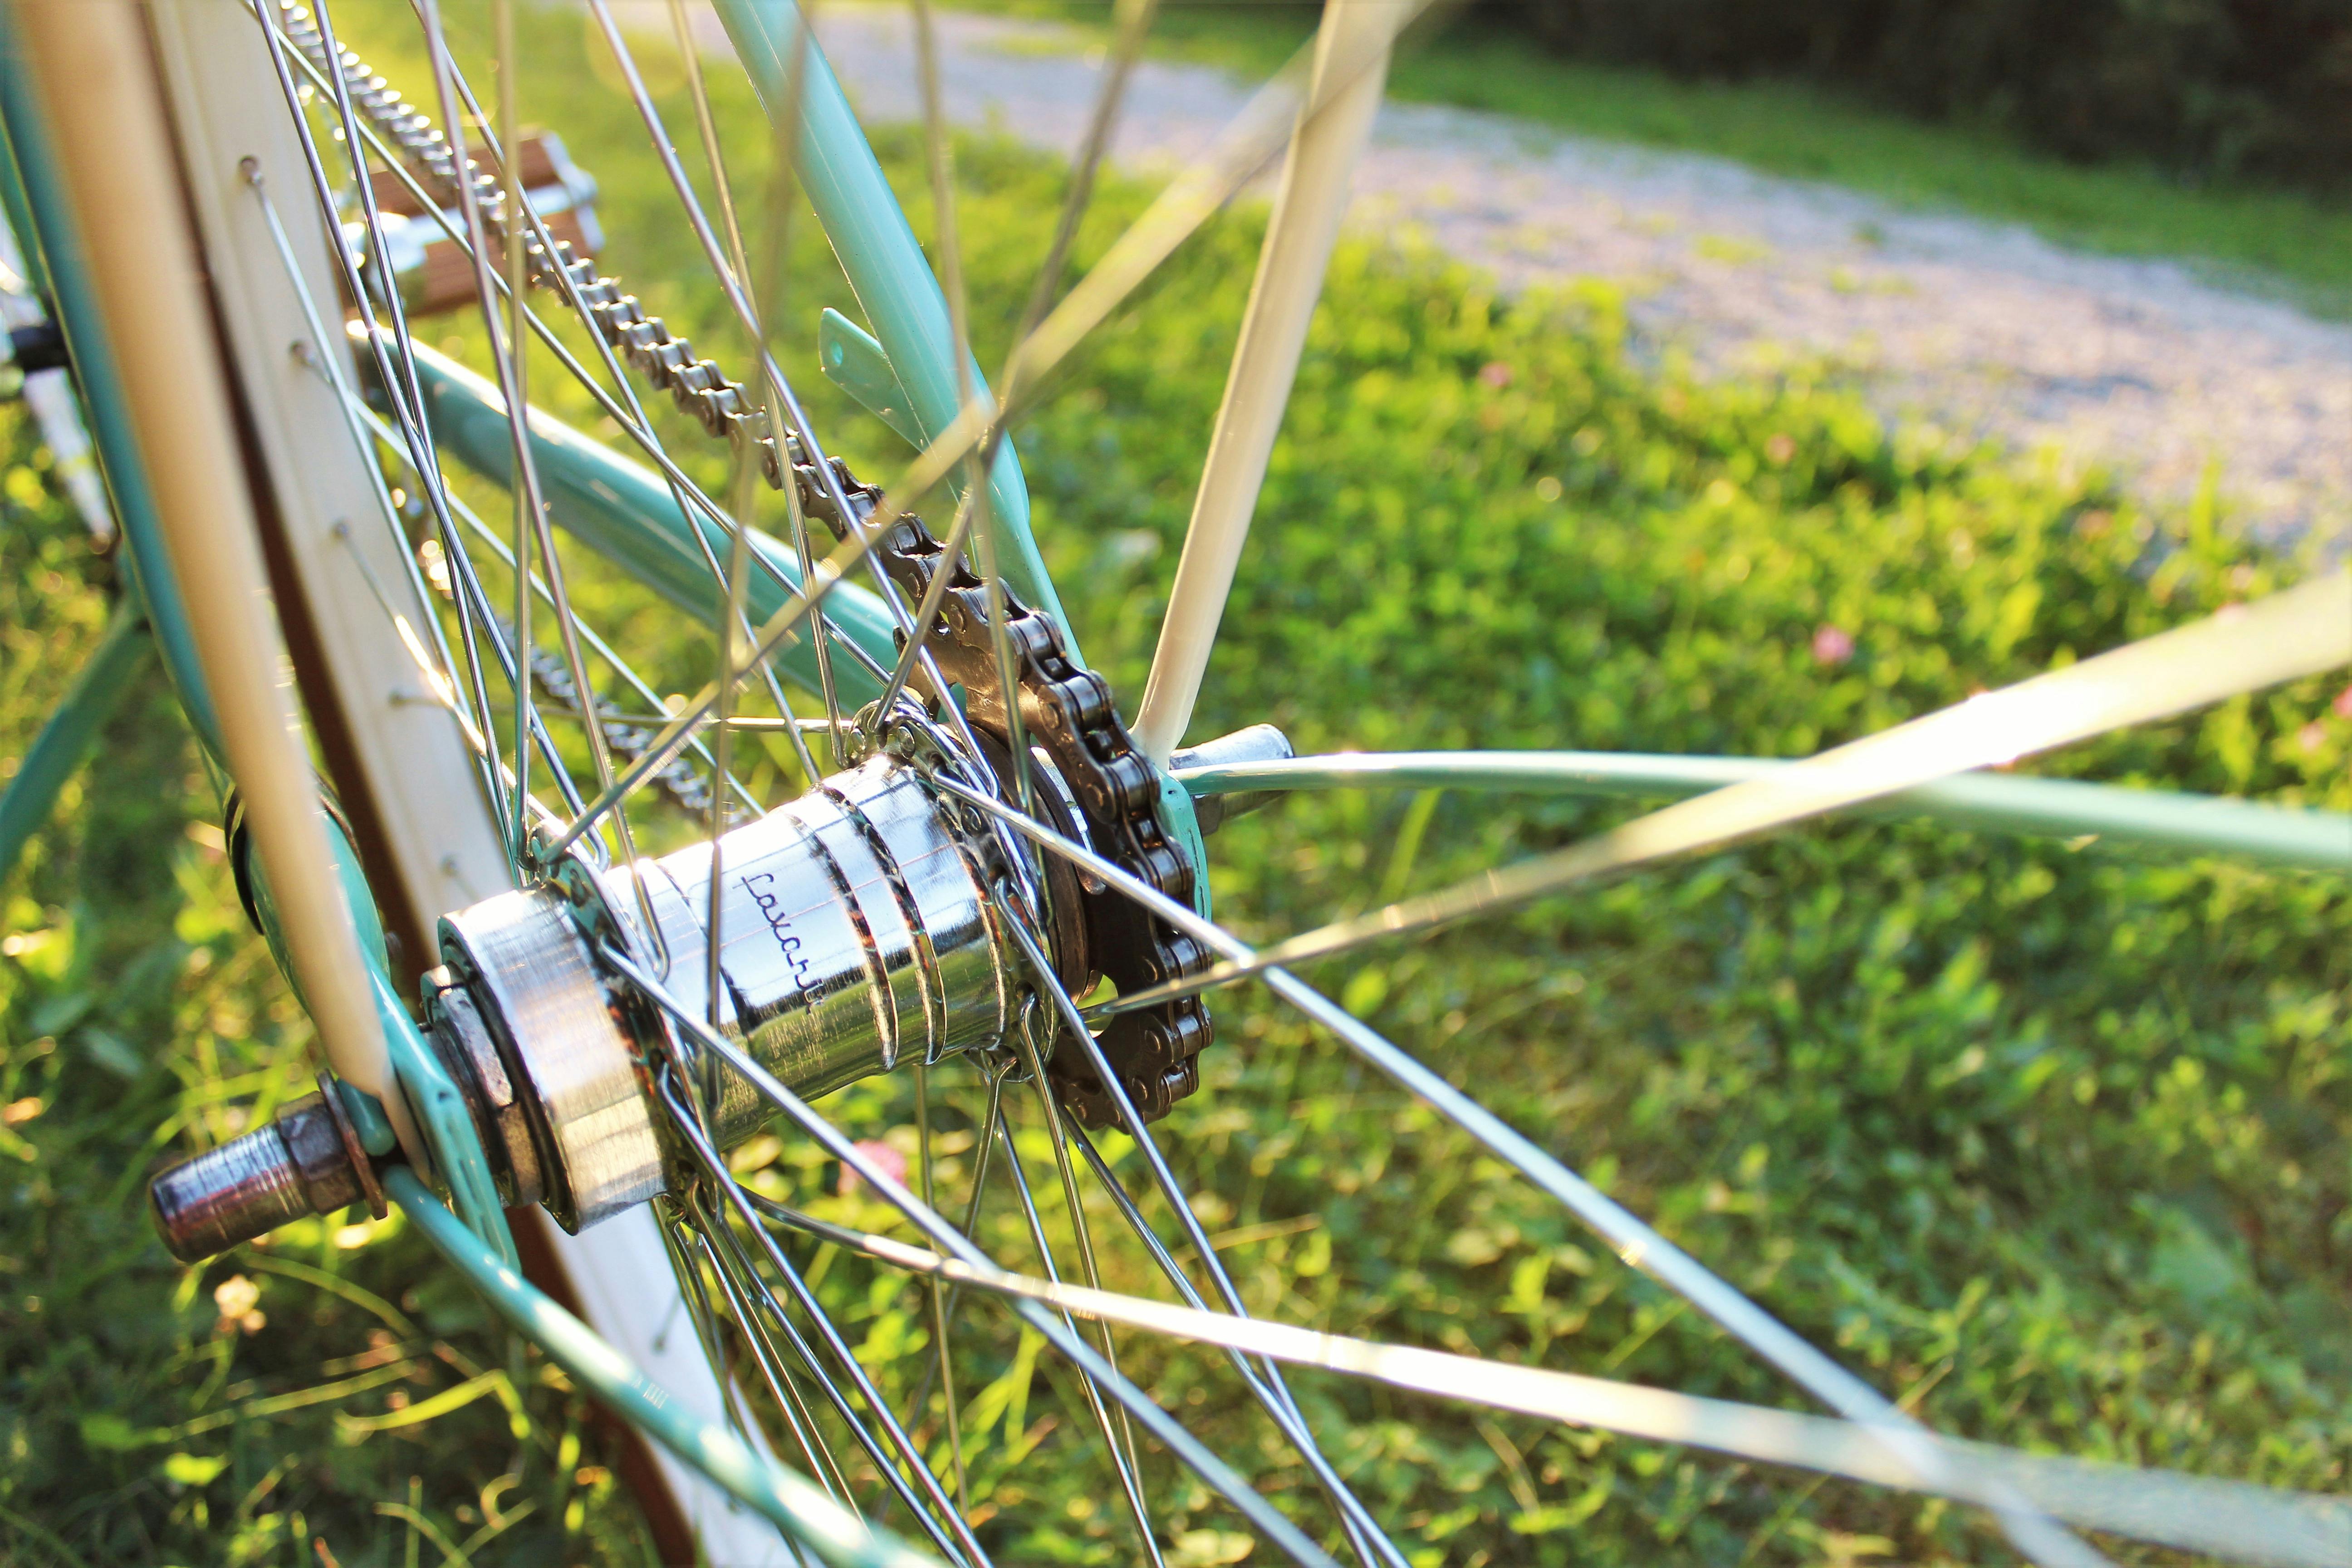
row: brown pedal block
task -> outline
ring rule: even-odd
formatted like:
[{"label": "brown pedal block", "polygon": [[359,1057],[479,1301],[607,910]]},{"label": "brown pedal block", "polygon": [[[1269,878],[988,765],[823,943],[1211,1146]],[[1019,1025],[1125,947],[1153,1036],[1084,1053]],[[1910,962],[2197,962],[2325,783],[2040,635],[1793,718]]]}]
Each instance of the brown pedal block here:
[{"label": "brown pedal block", "polygon": [[[392,230],[390,250],[404,304],[412,316],[425,316],[479,305],[473,264],[397,175],[378,169],[370,176],[374,202]],[[560,140],[548,132],[527,134],[519,145],[519,168],[526,192],[553,238],[571,244],[576,258],[593,258],[603,240],[593,205],[596,184],[570,161]],[[493,267],[503,271],[505,256],[492,257]],[[410,173],[423,184],[423,171],[412,166]]]}]

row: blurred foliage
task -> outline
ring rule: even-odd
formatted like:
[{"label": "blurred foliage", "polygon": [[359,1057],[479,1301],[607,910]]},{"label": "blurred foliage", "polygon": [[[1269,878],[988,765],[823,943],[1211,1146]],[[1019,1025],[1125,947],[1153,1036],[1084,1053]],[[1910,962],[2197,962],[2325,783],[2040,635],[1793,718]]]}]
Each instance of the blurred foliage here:
[{"label": "blurred foliage", "polygon": [[1879,103],[1925,118],[1996,125],[2068,158],[2149,160],[2199,181],[2248,174],[2342,195],[2352,181],[2352,15],[2334,0],[1818,0],[1777,7],[1739,0],[1493,0],[1556,47],[1584,58],[1656,66],[1691,77],[1790,76],[1857,89]]},{"label": "blurred foliage", "polygon": [[[1311,976],[1933,1424],[1968,1436],[2339,1491],[2352,1379],[2344,951],[2352,904],[2339,880],[1908,825],[1834,823],[1630,879]],[[2097,475],[1882,428],[1850,395],[1806,374],[1717,383],[1627,358],[1620,302],[1601,289],[1510,300],[1442,259],[1349,241],[1317,321],[1194,734],[1271,719],[1304,749],[1484,745],[1797,755],[2268,591],[2300,570],[2237,539],[2221,498],[2153,517]],[[641,1533],[575,1397],[397,1225],[299,1226],[202,1270],[173,1268],[147,1231],[137,1186],[151,1154],[212,1144],[301,1089],[308,1027],[236,911],[184,736],[151,679],[27,862],[11,876],[0,1010],[0,1542],[26,1563],[271,1563],[436,1562],[445,1537],[478,1563],[644,1561]],[[1250,1307],[1295,1322],[1778,1404],[1786,1388],[1416,1104],[1261,997],[1222,996],[1202,1089],[1160,1129]],[[1967,1511],[1303,1375],[1294,1384],[1335,1459],[1420,1563],[2009,1562],[1999,1536]],[[1090,654],[1125,694],[1139,689],[1263,226],[1244,209],[1203,232],[1098,336],[1020,440],[1045,546]],[[1623,805],[1340,792],[1241,819],[1211,844],[1218,913],[1248,936],[1280,933],[1609,826]],[[957,1394],[982,1538],[1007,1562],[1129,1562],[1135,1546],[1066,1374],[995,1307],[967,1301],[955,1324]],[[2352,807],[2352,702],[2311,680],[2034,763],[2048,773]],[[14,411],[0,411],[10,456],[0,723],[17,752],[103,623],[103,587]],[[605,263],[709,354],[743,362],[622,100],[589,88],[543,110],[604,185]],[[1000,363],[1067,181],[1051,162],[994,142],[959,145],[962,254],[982,363]],[[793,1246],[793,1257],[900,1410],[930,1389],[916,1436],[947,1469],[921,1292],[833,1248]],[[1309,1480],[1214,1356],[1128,1337],[1121,1363],[1286,1507],[1324,1526]],[[581,604],[667,691],[701,678],[708,641],[583,559]],[[846,1224],[894,1223],[804,1142],[778,1132],[735,1156],[751,1184]],[[1150,1451],[1144,1461],[1171,1563],[1263,1561],[1206,1491]],[[933,1074],[934,1181],[950,1211],[968,1196],[985,1091],[960,1063]],[[782,363],[807,365],[817,309],[853,305],[806,223],[793,232]],[[849,1089],[826,1108],[851,1133],[918,1154],[908,1080]],[[803,389],[861,470],[886,472],[893,440],[811,375]],[[1022,1090],[1010,1117],[1050,1237],[1069,1233],[1041,1121]],[[740,190],[761,189],[765,143],[740,89],[718,91]],[[1160,1290],[1097,1194],[1086,1205],[1112,1287]],[[524,13],[546,77],[584,82],[577,18]],[[1017,1268],[1035,1261],[999,1162],[981,1236]],[[1090,263],[1150,192],[1108,184],[1077,246]],[[879,138],[920,232],[932,232],[914,136]],[[419,70],[348,7],[342,19],[402,82]],[[585,399],[540,363],[533,388],[584,425]],[[671,425],[703,479],[723,483],[726,460]],[[435,322],[450,351],[479,359],[474,332]],[[1103,1147],[1139,1194],[1132,1149]]]}]

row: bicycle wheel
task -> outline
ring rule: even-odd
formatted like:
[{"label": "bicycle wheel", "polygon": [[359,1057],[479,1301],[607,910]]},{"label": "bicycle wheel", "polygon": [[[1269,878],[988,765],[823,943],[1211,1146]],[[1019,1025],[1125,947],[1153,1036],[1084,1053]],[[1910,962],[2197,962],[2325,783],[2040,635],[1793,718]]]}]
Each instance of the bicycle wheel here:
[{"label": "bicycle wheel", "polygon": [[[350,48],[351,4],[232,19],[158,14],[199,216],[242,380],[272,387],[280,505],[317,545],[294,573],[331,674],[310,697],[348,731],[342,793],[362,803],[379,894],[424,969],[422,1033],[387,1017],[388,1058],[345,1070],[414,1125],[404,1161],[340,1094],[161,1179],[158,1212],[184,1257],[382,1185],[496,1291],[502,1203],[537,1203],[583,1237],[635,1224],[677,1276],[693,1338],[731,1373],[719,1402],[744,1443],[688,1454],[829,1561],[900,1551],[856,1515],[948,1561],[980,1563],[1046,1543],[1170,1561],[1444,1555],[1418,1491],[1371,1465],[1370,1406],[1292,1388],[1298,1365],[1454,1405],[1513,1480],[1529,1541],[1608,1501],[1602,1483],[1548,1510],[1500,1414],[1957,1499],[2035,1562],[2098,1561],[2070,1526],[2272,1561],[2336,1561],[2344,1517],[2309,1498],[1948,1444],[1462,1086],[1366,1023],[1386,975],[1339,1005],[1294,973],[1871,802],[2047,830],[2218,839],[2277,858],[2341,868],[2340,820],[2205,809],[1962,773],[2334,668],[2347,658],[2341,574],[2051,672],[1780,769],[1543,754],[1302,759],[1263,726],[1181,752],[1404,5],[1333,5],[1312,54],[1106,246],[1080,245],[1098,165],[1150,7],[1124,7],[1096,115],[992,394],[972,356],[955,184],[919,7],[935,282],[831,74],[789,5],[735,0],[716,8],[745,80],[713,83],[682,5],[668,109],[612,5],[586,8],[669,216],[592,192],[562,144],[523,137],[523,108],[560,122],[569,104],[521,68],[558,24],[499,5],[473,35],[421,4],[419,33],[368,15],[424,111]],[[1313,1081],[1358,1092],[1365,1068],[1401,1096],[1357,1158],[1385,1167],[1400,1131],[1424,1203],[1473,1152],[1832,1412],[1825,1417],[1520,1365],[1506,1314],[1442,1310],[1392,1343],[1286,1324],[1294,1297],[1229,1269],[1227,1249],[1319,1228],[1293,1213],[1214,1229],[1255,1205],[1187,1182],[1219,1133],[1202,1068],[1244,1055],[1213,1016],[1249,980],[1345,1053]],[[1081,652],[1035,543],[1010,433],[1036,415],[1087,342],[1278,151],[1286,169],[1134,729]],[[1363,783],[1704,795],[1412,900],[1403,847],[1378,908],[1259,947],[1209,918],[1209,800]],[[803,329],[839,396],[785,373],[793,211],[809,201],[874,336],[835,316]],[[886,485],[862,483],[819,417],[860,402],[918,449]],[[640,300],[597,263],[637,247],[700,267],[697,284]],[[1405,1238],[1478,1268],[1503,1254],[1474,1205]],[[1313,1272],[1414,1268],[1373,1235]],[[696,314],[750,371],[739,382],[671,328]],[[279,128],[265,157],[221,129],[223,99]],[[762,1491],[737,1460],[766,1446],[810,1479]],[[1757,1526],[1803,1500],[1764,1489],[1729,1510]],[[425,314],[456,300],[474,317],[429,343]],[[541,1318],[542,1346],[577,1369],[594,1360]],[[611,423],[610,447],[556,423],[571,411]],[[287,934],[325,1027],[332,1002]],[[1217,1099],[1277,1086],[1235,1069]],[[1626,1325],[1635,1350],[1680,1309]],[[1058,1408],[1028,1418],[1040,1378]]]}]

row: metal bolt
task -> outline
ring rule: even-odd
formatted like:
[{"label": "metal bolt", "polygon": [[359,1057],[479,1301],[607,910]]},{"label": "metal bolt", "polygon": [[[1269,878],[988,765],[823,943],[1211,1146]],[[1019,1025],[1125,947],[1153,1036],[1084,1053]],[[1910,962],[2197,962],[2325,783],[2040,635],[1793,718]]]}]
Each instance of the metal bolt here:
[{"label": "metal bolt", "polygon": [[355,1134],[349,1130],[334,1082],[321,1074],[322,1092],[306,1096],[286,1106],[272,1123],[163,1172],[150,1184],[151,1212],[170,1253],[183,1262],[197,1263],[297,1218],[335,1212],[364,1197],[380,1215],[383,1199]]}]

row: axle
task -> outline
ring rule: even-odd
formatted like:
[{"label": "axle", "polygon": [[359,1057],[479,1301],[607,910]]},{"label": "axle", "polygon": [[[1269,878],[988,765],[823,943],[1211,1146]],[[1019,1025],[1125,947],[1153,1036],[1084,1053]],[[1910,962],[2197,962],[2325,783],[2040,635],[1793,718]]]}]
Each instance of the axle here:
[{"label": "axle", "polygon": [[[439,965],[424,975],[424,1028],[465,1099],[501,1196],[510,1205],[539,1203],[572,1232],[688,1183],[691,1164],[654,1079],[662,1064],[688,1058],[669,1018],[599,959],[599,944],[617,944],[683,1008],[708,1020],[794,1094],[808,1100],[874,1074],[1002,1047],[1033,980],[991,889],[1015,870],[1042,902],[1038,927],[1061,984],[1082,994],[1100,972],[1082,900],[1101,898],[1065,861],[1019,849],[1019,868],[982,816],[932,785],[905,743],[877,751],[795,801],[720,837],[632,867],[566,862],[551,875],[442,917]],[[374,1173],[329,1078],[320,1092],[289,1106],[274,1122],[163,1172],[150,1184],[153,1217],[175,1258],[196,1262],[295,1218],[378,1197]],[[744,1079],[721,1066],[708,1118],[717,1148],[732,1148],[766,1122],[765,1103]],[[1085,841],[1084,819],[1051,758],[1035,750],[1031,773],[1040,810],[1055,829]],[[1263,725],[1200,748],[1195,757],[1289,754],[1279,732]],[[711,866],[718,859],[718,999],[710,998]]]}]

